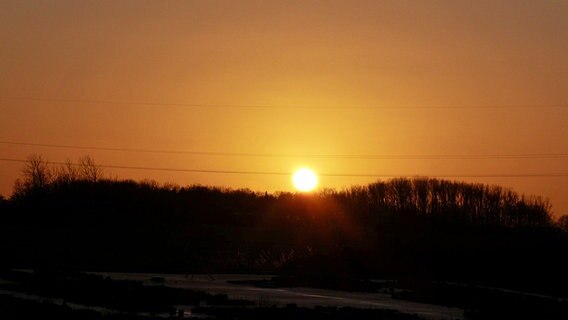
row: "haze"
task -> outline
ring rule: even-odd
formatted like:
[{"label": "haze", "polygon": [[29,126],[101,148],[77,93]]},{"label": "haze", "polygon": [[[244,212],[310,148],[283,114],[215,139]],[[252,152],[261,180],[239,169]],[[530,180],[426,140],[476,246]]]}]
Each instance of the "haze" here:
[{"label": "haze", "polygon": [[[182,184],[204,184],[266,191],[293,190],[289,176],[269,173],[287,173],[305,165],[329,176],[320,176],[319,188],[338,188],[371,182],[382,176],[448,176],[452,179],[502,185],[521,192],[550,198],[555,215],[568,213],[568,2],[562,1],[98,1],[0,1],[0,141],[6,142],[128,149],[197,151],[226,154],[206,155],[117,151],[32,146],[0,143],[0,159],[23,159],[36,152],[55,162],[88,154],[102,165],[249,172],[256,174],[170,171],[106,168],[112,177],[154,180]],[[8,197],[23,163],[0,161],[0,193]]]}]

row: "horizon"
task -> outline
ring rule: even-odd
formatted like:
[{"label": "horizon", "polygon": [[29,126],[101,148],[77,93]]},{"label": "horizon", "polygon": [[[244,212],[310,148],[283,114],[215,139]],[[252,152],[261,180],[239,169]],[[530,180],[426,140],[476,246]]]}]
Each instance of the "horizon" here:
[{"label": "horizon", "polygon": [[138,181],[145,179],[181,185],[197,184],[272,192],[293,190],[292,173],[301,167],[309,167],[319,175],[318,189],[339,189],[371,183],[382,177],[420,176],[501,186],[522,194],[549,198],[555,218],[568,213],[568,97],[566,91],[568,87],[568,2],[552,1],[526,2],[494,1],[468,2],[329,1],[324,4],[314,1],[200,1],[163,3],[158,1],[80,1],[60,0],[47,2],[2,1],[0,13],[0,109],[0,194],[10,196],[24,160],[31,154],[40,154],[57,163],[89,154],[111,176]]}]

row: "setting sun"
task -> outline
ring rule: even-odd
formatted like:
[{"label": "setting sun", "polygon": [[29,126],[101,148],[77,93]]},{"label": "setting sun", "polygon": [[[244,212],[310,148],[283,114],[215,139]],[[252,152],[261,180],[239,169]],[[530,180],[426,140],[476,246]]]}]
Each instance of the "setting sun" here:
[{"label": "setting sun", "polygon": [[302,168],[295,172],[292,179],[295,188],[300,191],[307,192],[311,191],[316,188],[318,182],[318,178],[313,170],[306,168]]}]

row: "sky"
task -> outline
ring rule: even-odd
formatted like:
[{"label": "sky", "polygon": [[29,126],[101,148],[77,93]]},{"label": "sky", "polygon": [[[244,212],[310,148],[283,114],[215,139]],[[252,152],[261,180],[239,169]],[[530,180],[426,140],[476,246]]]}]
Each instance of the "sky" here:
[{"label": "sky", "polygon": [[[555,215],[568,214],[568,1],[218,1],[0,1],[0,158],[21,160],[38,153],[54,163],[89,155],[100,165],[136,168],[104,168],[109,177],[174,183],[182,185],[201,184],[272,192],[293,190],[290,173],[305,165],[321,174],[319,188],[345,188],[395,176],[436,176],[456,180],[500,185],[526,195],[537,195],[550,199]],[[0,195],[9,196],[23,163],[0,160]],[[222,172],[144,170],[139,168],[159,168]],[[132,149],[184,152],[136,152]]]}]

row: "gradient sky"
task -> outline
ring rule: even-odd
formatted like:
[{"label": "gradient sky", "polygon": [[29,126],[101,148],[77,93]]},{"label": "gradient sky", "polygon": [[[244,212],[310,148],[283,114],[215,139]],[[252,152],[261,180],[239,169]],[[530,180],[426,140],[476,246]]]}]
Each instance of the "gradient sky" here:
[{"label": "gradient sky", "polygon": [[[568,154],[568,1],[132,1],[0,1],[0,141],[119,148],[274,154],[408,155],[463,155]],[[23,159],[36,152],[55,162],[88,154],[104,165],[216,170],[291,172],[303,164],[323,173],[402,175],[467,175],[568,173],[568,157],[521,159],[347,159],[302,157],[214,156],[84,150],[0,144],[0,158]],[[106,169],[112,177],[156,180],[184,185],[198,183],[266,191],[291,190],[290,176],[164,172],[123,169]],[[523,193],[549,197],[555,214],[568,213],[568,176],[549,177],[454,178],[460,180],[502,185]],[[8,197],[23,164],[0,161],[0,193]],[[374,181],[374,177],[321,177],[320,187],[340,188]]]}]

